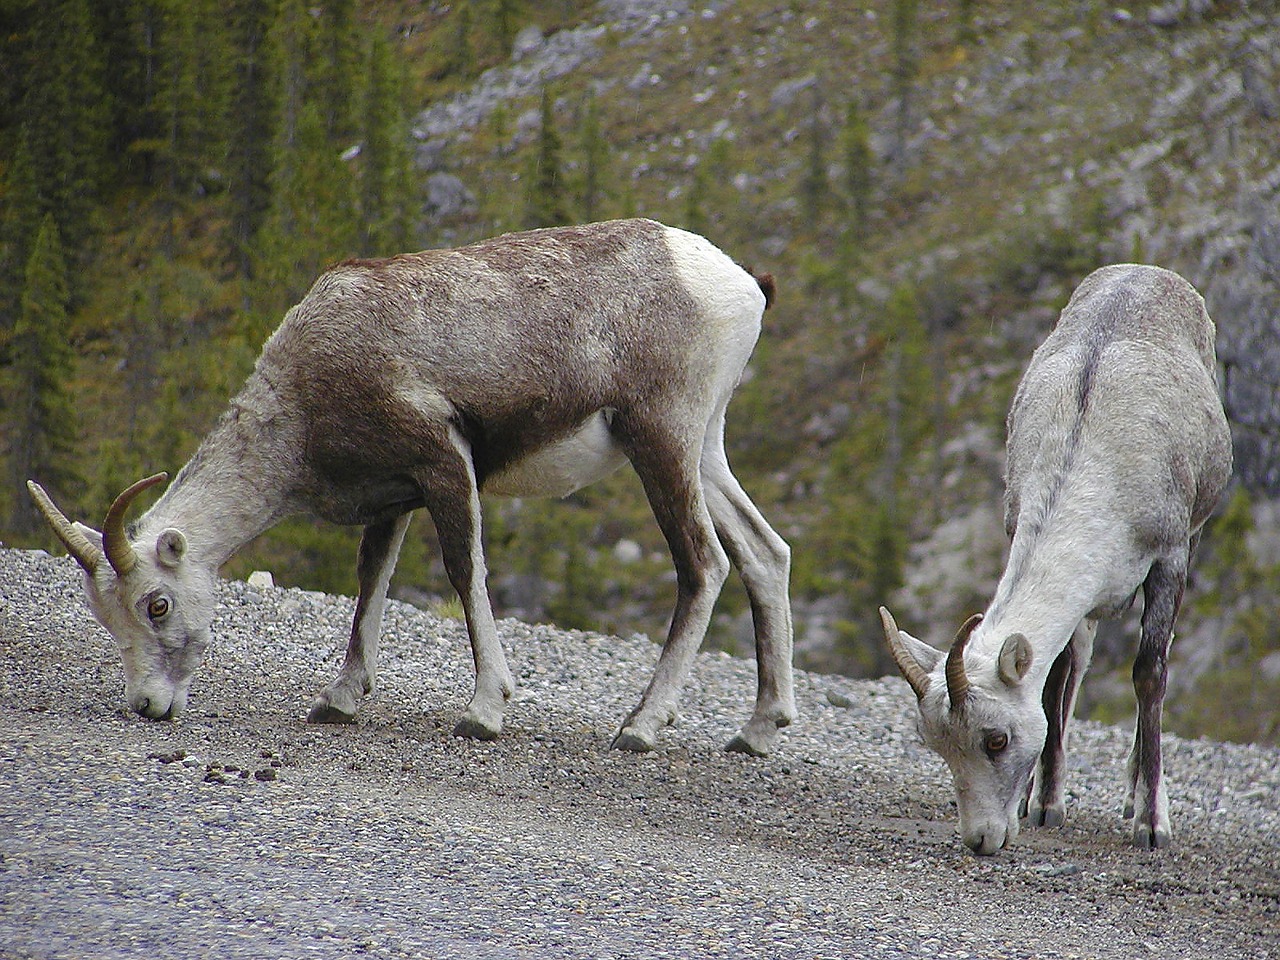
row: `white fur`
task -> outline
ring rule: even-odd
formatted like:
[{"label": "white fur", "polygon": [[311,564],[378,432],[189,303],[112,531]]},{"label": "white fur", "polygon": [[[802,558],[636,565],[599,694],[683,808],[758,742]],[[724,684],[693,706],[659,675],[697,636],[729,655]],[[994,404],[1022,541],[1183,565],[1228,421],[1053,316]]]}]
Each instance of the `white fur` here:
[{"label": "white fur", "polygon": [[[705,319],[728,336],[726,361],[745,364],[753,348],[760,331],[759,319],[765,307],[765,297],[758,284],[729,257],[703,237],[670,226],[666,230],[666,241],[680,280],[698,306]],[[757,322],[753,325],[743,323],[743,317],[755,317]]]},{"label": "white fur", "polygon": [[590,417],[573,433],[561,441],[539,449],[488,478],[481,489],[482,494],[501,497],[564,497],[611,474],[627,462],[626,455],[609,431],[609,411],[599,411]]},{"label": "white fur", "polygon": [[[1158,720],[1163,689],[1163,666],[1194,540],[1231,472],[1230,438],[1216,388],[1212,326],[1199,297],[1185,280],[1159,268],[1121,265],[1097,270],[1079,286],[1054,332],[1036,352],[1020,385],[1009,417],[1006,523],[1012,537],[1008,563],[983,620],[970,637],[962,655],[970,690],[962,710],[951,709],[945,676],[947,656],[899,631],[907,654],[928,676],[927,684],[916,681],[924,739],[946,760],[955,780],[961,836],[975,853],[992,854],[1018,836],[1020,801],[1038,826],[1062,823],[1066,732],[1076,691],[1091,656],[1096,619],[1121,613],[1139,591],[1145,591],[1143,649],[1134,673],[1140,708],[1154,732],[1140,735],[1153,783],[1146,782],[1136,745],[1129,765],[1135,845],[1165,846],[1171,833],[1159,762]],[[1008,746],[994,752],[985,748],[993,731],[1007,738]],[[1051,725],[1063,744],[1057,751],[1045,745]],[[1046,681],[1057,663],[1056,686],[1046,691]],[[911,663],[898,662],[910,679]]]}]

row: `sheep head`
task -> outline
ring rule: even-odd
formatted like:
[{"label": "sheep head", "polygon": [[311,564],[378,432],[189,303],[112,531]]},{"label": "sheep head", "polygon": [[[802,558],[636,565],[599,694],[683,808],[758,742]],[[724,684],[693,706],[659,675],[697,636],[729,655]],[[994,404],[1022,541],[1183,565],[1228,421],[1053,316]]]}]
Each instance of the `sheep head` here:
[{"label": "sheep head", "polygon": [[1028,778],[1045,744],[1047,725],[1038,688],[1026,681],[1035,655],[1025,636],[1016,633],[1004,639],[996,658],[985,658],[972,651],[966,663],[966,650],[983,617],[973,616],[961,627],[948,651],[940,651],[900,630],[888,610],[879,608],[886,639],[898,667],[916,695],[919,709],[918,729],[926,744],[943,758],[952,773],[956,792],[960,834],[965,844],[977,854],[991,855],[1016,838],[1019,826],[1019,807],[1026,794]]},{"label": "sheep head", "polygon": [[187,540],[181,531],[171,527],[130,537],[123,520],[132,501],[143,491],[167,479],[163,472],[137,482],[118,495],[107,513],[101,533],[80,523],[68,520],[39,485],[29,480],[28,490],[48,524],[84,570],[87,600],[96,619],[112,635],[123,660],[128,703],[138,714],[153,719],[174,719],[185,710],[189,686],[209,644],[214,602],[214,574],[187,559]]}]

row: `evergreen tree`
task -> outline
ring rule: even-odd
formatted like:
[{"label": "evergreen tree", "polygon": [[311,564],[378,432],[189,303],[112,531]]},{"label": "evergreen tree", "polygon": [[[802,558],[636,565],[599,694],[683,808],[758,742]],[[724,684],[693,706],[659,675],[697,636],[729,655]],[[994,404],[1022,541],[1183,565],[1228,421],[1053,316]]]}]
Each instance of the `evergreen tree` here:
[{"label": "evergreen tree", "polygon": [[362,33],[356,18],[356,0],[324,0],[319,8],[318,34],[316,38],[313,76],[309,78],[315,90],[314,96],[319,101],[324,129],[331,142],[341,150],[354,144],[359,137],[358,108],[361,100],[357,94],[363,59],[361,41]]},{"label": "evergreen tree", "polygon": [[714,227],[723,225],[719,212],[729,201],[726,195],[729,188],[732,155],[730,142],[724,138],[718,138],[712,141],[694,168],[689,190],[685,198],[684,227],[694,233],[708,234]]},{"label": "evergreen tree", "polygon": [[173,256],[175,221],[193,197],[207,189],[210,175],[218,176],[226,157],[231,91],[228,63],[231,59],[218,0],[170,0],[153,8],[148,72],[152,89],[145,111],[150,136],[135,143],[134,148],[148,152],[151,182],[159,189],[159,198],[166,223],[165,247],[167,255]]},{"label": "evergreen tree", "polygon": [[455,74],[463,78],[470,78],[475,73],[475,58],[472,50],[474,27],[471,0],[459,0],[454,6],[454,18],[451,42],[443,57],[444,65],[442,70],[443,74]]},{"label": "evergreen tree", "polygon": [[801,190],[802,211],[809,230],[818,228],[829,194],[824,145],[824,133],[822,121],[822,98],[816,82],[812,88],[813,103],[808,126],[809,153]]},{"label": "evergreen tree", "polygon": [[492,35],[496,45],[498,57],[504,60],[512,54],[519,16],[517,0],[493,0],[492,29]]},{"label": "evergreen tree", "polygon": [[356,214],[356,188],[351,171],[325,133],[321,103],[304,102],[294,125],[292,139],[279,143],[274,166],[271,207],[258,239],[255,269],[256,307],[266,312],[268,322],[274,324],[282,311],[298,301],[323,267],[357,253],[360,230]]},{"label": "evergreen tree", "polygon": [[956,38],[957,44],[964,46],[971,45],[977,42],[977,35],[974,22],[975,16],[975,0],[959,0],[958,4],[957,17],[958,22]]},{"label": "evergreen tree", "polygon": [[854,238],[861,239],[866,236],[870,210],[870,197],[874,172],[869,128],[856,103],[850,101],[841,138],[845,165],[846,226]]},{"label": "evergreen tree", "polygon": [[918,40],[918,0],[892,0],[892,44],[894,61],[892,78],[895,113],[893,157],[897,173],[901,176],[906,166],[906,142],[910,132],[913,88],[919,68],[916,48]]},{"label": "evergreen tree", "polygon": [[584,221],[593,221],[599,218],[603,187],[607,174],[609,147],[602,133],[597,100],[594,94],[588,94],[583,110],[583,116],[580,131],[580,149],[582,174],[578,200],[579,210]]},{"label": "evergreen tree", "polygon": [[376,37],[370,45],[362,151],[361,196],[362,250],[367,255],[386,255],[407,250],[411,243],[411,207],[414,196],[412,163],[408,147],[409,137],[408,124],[402,108],[403,74],[396,66],[391,45],[382,37]]},{"label": "evergreen tree", "polygon": [[104,104],[110,113],[108,150],[117,163],[116,173],[124,177],[149,182],[150,171],[143,168],[149,156],[134,149],[134,145],[145,137],[154,135],[154,131],[147,131],[145,113],[152,94],[153,63],[149,59],[153,46],[155,5],[147,0],[90,0],[95,29],[101,46],[103,61],[110,68],[103,71],[102,83]]},{"label": "evergreen tree", "polygon": [[[9,437],[10,490],[21,490],[27,479],[35,478],[65,491],[79,480],[74,467],[75,407],[69,392],[74,357],[69,342],[67,265],[56,221],[51,214],[46,214],[36,235],[27,267],[18,321],[13,332],[7,422]],[[17,496],[12,512],[12,528],[21,533],[32,534],[44,525],[27,496]]]},{"label": "evergreen tree", "polygon": [[28,130],[25,126],[18,132],[17,145],[3,188],[4,203],[0,207],[0,364],[4,359],[6,339],[16,323],[31,247],[42,218],[40,193],[32,161]]},{"label": "evergreen tree", "polygon": [[277,0],[235,0],[230,11],[235,55],[232,100],[232,129],[227,162],[227,172],[230,200],[230,252],[242,276],[251,277],[253,243],[266,218],[270,203],[273,152],[272,147],[278,109],[277,58],[271,29]]},{"label": "evergreen tree", "polygon": [[91,244],[103,180],[109,117],[102,84],[102,63],[87,0],[45,0],[35,6],[30,40],[33,48],[21,109],[42,212],[52,213],[64,245],[82,253],[75,258],[73,276],[79,276],[95,245]]},{"label": "evergreen tree", "polygon": [[283,0],[270,34],[272,51],[277,57],[274,72],[279,116],[272,153],[269,208],[253,246],[254,304],[261,317],[263,330],[275,323],[282,311],[298,301],[320,270],[329,264],[355,254],[359,250],[358,195],[353,168],[343,157],[343,147],[331,139],[327,120],[328,102],[309,71],[318,41],[315,22],[304,0]]},{"label": "evergreen tree", "polygon": [[541,121],[537,149],[527,181],[525,212],[525,227],[532,228],[566,224],[571,221],[565,202],[560,159],[562,143],[555,126],[551,96],[544,87],[541,99]]},{"label": "evergreen tree", "polygon": [[704,158],[693,169],[689,187],[685,195],[683,218],[683,227],[692,233],[704,234],[708,231],[707,206],[709,188],[707,166]]}]

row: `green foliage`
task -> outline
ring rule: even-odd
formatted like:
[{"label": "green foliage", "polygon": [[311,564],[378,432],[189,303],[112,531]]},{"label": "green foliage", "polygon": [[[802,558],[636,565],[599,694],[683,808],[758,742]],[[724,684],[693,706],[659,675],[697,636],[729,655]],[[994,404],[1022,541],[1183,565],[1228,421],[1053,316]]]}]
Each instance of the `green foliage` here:
[{"label": "green foliage", "polygon": [[72,255],[71,294],[76,297],[80,268],[85,265],[97,227],[101,188],[108,168],[106,138],[108,112],[101,96],[103,63],[86,0],[50,0],[37,4],[28,39],[31,46],[29,66],[20,112],[41,214],[52,214],[67,250],[84,252]]},{"label": "green foliage", "polygon": [[46,214],[36,235],[27,267],[18,320],[12,333],[12,365],[6,376],[7,413],[5,426],[9,439],[10,490],[22,491],[11,508],[11,527],[26,536],[39,531],[43,523],[25,495],[25,480],[36,479],[54,489],[65,491],[75,487],[80,479],[76,464],[77,424],[70,386],[74,355],[69,342],[67,266],[56,221],[51,214]]},{"label": "green foliage", "polygon": [[610,147],[602,131],[599,105],[594,94],[588,94],[582,108],[582,117],[580,128],[579,150],[581,174],[577,205],[582,220],[588,222],[600,219],[605,187],[609,178]]},{"label": "green foliage", "polygon": [[4,356],[9,333],[17,321],[19,304],[32,244],[42,219],[42,203],[33,164],[28,128],[24,127],[19,132],[14,156],[3,189],[4,204],[0,206],[0,357]]},{"label": "green foliage", "polygon": [[808,149],[805,171],[800,190],[802,212],[811,229],[819,225],[828,207],[829,185],[826,166],[825,145],[826,134],[822,118],[822,101],[819,87],[816,83],[812,89],[812,100],[810,117],[807,125]]},{"label": "green foliage", "polygon": [[279,38],[271,29],[277,0],[238,0],[232,5],[230,22],[232,45],[233,85],[230,139],[227,166],[229,185],[229,226],[225,241],[239,275],[248,278],[252,273],[254,240],[266,219],[271,205],[272,159],[272,139],[277,118],[280,92],[277,75],[279,64],[276,48]]},{"label": "green foliage", "polygon": [[844,179],[846,220],[845,233],[854,240],[862,240],[867,235],[874,170],[874,161],[870,144],[870,129],[857,103],[851,100],[846,109],[846,115],[840,138],[845,167]]},{"label": "green foliage", "polygon": [[893,51],[892,83],[895,106],[895,118],[893,156],[897,172],[901,175],[906,167],[906,142],[911,126],[913,88],[919,71],[918,34],[918,0],[892,0],[891,13],[891,36]]},{"label": "green foliage", "polygon": [[390,44],[380,37],[375,37],[370,46],[367,60],[368,80],[366,88],[360,178],[360,220],[363,232],[360,252],[372,256],[402,252],[412,245],[412,227],[414,184],[409,146],[409,129],[400,93],[405,88],[404,71],[395,62]]},{"label": "green foliage", "polygon": [[567,207],[565,186],[561,168],[562,140],[556,128],[552,97],[545,87],[541,94],[539,131],[535,153],[531,159],[526,179],[524,226],[528,228],[555,226],[572,222]]}]

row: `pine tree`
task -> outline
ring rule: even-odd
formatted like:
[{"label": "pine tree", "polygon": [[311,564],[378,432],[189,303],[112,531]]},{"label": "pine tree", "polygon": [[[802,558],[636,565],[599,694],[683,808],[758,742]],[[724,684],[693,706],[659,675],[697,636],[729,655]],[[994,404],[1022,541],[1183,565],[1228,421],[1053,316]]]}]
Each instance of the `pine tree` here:
[{"label": "pine tree", "polygon": [[352,165],[344,160],[342,147],[330,139],[327,117],[328,105],[308,68],[314,61],[316,43],[315,20],[303,0],[283,0],[271,32],[272,52],[278,56],[273,72],[280,111],[272,152],[269,208],[253,245],[254,300],[264,328],[277,322],[280,313],[303,295],[318,272],[331,263],[353,255],[359,250],[358,194]]},{"label": "pine tree", "polygon": [[[10,441],[9,456],[10,490],[21,490],[27,479],[35,478],[65,491],[79,481],[74,467],[75,407],[69,392],[74,357],[69,342],[67,265],[56,221],[51,214],[46,214],[36,235],[27,267],[18,321],[13,332],[7,424]],[[26,496],[17,497],[12,512],[12,528],[28,535],[41,529],[43,523]]]},{"label": "pine tree", "polygon": [[599,218],[603,187],[606,180],[609,156],[609,146],[602,133],[598,105],[595,95],[589,94],[584,105],[580,139],[580,148],[582,174],[578,202],[579,209],[583,220],[593,221]]},{"label": "pine tree", "polygon": [[820,223],[829,194],[829,187],[826,168],[824,134],[822,119],[822,98],[816,82],[812,88],[813,101],[808,126],[809,153],[801,190],[802,210],[808,229],[816,229]]},{"label": "pine tree", "polygon": [[102,84],[103,64],[86,0],[46,0],[36,5],[31,33],[32,54],[21,108],[42,212],[52,213],[64,245],[81,253],[75,257],[73,276],[80,276],[94,248],[92,243],[104,174],[109,114]]},{"label": "pine tree", "polygon": [[525,211],[525,227],[532,228],[566,224],[571,221],[565,203],[560,158],[562,143],[555,126],[551,96],[544,87],[541,99],[541,121],[537,149],[527,181]]},{"label": "pine tree", "polygon": [[341,150],[355,143],[359,135],[358,108],[361,99],[357,94],[363,58],[361,41],[362,33],[356,18],[356,0],[324,0],[320,6],[312,74],[309,79],[319,102],[324,129],[331,143]]},{"label": "pine tree", "polygon": [[403,75],[395,62],[391,45],[382,37],[375,37],[370,46],[361,163],[361,196],[362,250],[367,255],[385,255],[406,250],[411,243],[411,206],[414,195],[412,162],[408,147],[408,125],[402,108]]},{"label": "pine tree", "polygon": [[222,169],[226,156],[231,93],[229,65],[230,55],[218,0],[171,0],[152,9],[149,74],[152,88],[144,110],[149,136],[134,143],[134,149],[149,153],[150,181],[156,186],[167,229],[165,253],[174,255],[176,221],[192,199],[209,185],[208,177]]},{"label": "pine tree", "polygon": [[266,218],[270,203],[273,152],[272,147],[279,104],[276,69],[278,64],[271,27],[277,0],[235,0],[230,13],[235,54],[232,101],[232,124],[227,165],[227,175],[230,198],[230,252],[243,277],[252,276],[254,241]]},{"label": "pine tree", "polygon": [[5,179],[3,190],[4,202],[0,207],[0,364],[5,356],[5,345],[9,334],[17,322],[21,295],[32,244],[42,219],[41,201],[36,174],[33,168],[28,130],[25,125],[19,132],[14,156]]},{"label": "pine tree", "polygon": [[444,63],[443,74],[455,74],[463,78],[469,78],[475,73],[475,58],[472,50],[474,27],[471,0],[460,0],[454,5],[452,41],[443,56]]},{"label": "pine tree", "polygon": [[974,22],[975,16],[975,0],[959,0],[957,14],[958,21],[956,39],[957,44],[964,46],[972,45],[978,40]]},{"label": "pine tree", "polygon": [[845,192],[847,228],[857,240],[866,236],[870,210],[870,197],[873,180],[873,157],[871,149],[869,128],[856,103],[850,101],[841,138],[845,165]]},{"label": "pine tree", "polygon": [[360,228],[356,217],[356,188],[351,171],[325,133],[320,103],[304,102],[294,124],[292,139],[279,143],[274,168],[271,205],[265,223],[257,238],[255,269],[256,306],[267,314],[268,322],[274,324],[283,310],[298,301],[323,267],[358,253]]},{"label": "pine tree", "polygon": [[505,59],[511,55],[517,30],[518,12],[518,5],[516,0],[493,0],[494,5],[492,22],[493,26],[492,33],[497,49],[498,55],[501,59]]},{"label": "pine tree", "polygon": [[919,67],[916,47],[918,40],[918,0],[892,0],[892,42],[894,61],[892,78],[895,113],[893,156],[896,172],[900,175],[904,172],[906,164],[906,143],[910,132],[912,109],[912,94]]}]

